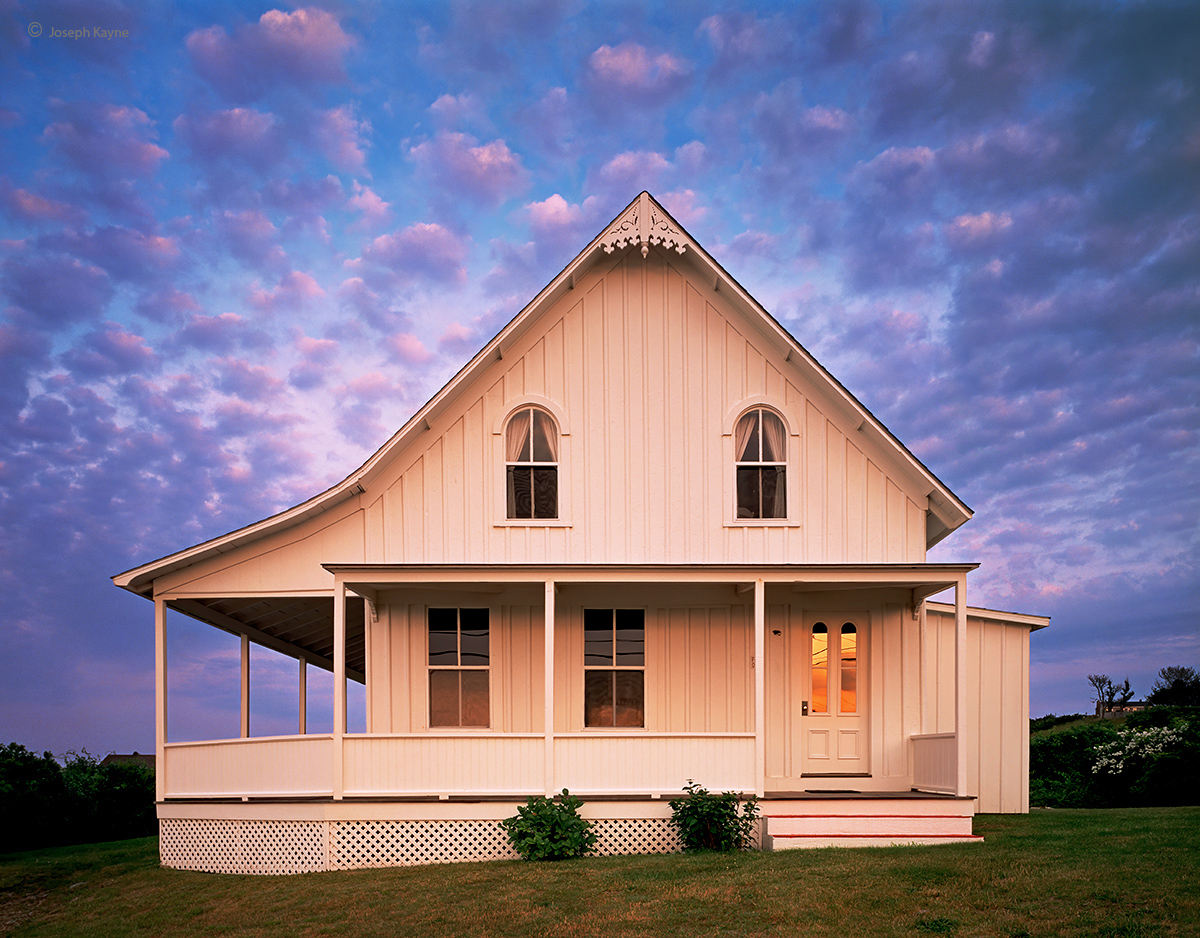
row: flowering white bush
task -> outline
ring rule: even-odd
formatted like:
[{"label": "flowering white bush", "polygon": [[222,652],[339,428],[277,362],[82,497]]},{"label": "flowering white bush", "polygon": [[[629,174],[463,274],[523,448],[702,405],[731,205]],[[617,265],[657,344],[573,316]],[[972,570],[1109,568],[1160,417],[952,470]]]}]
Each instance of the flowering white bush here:
[{"label": "flowering white bush", "polygon": [[1095,760],[1092,767],[1093,774],[1121,775],[1128,761],[1139,760],[1168,751],[1183,742],[1182,732],[1187,726],[1186,722],[1177,728],[1159,727],[1143,729],[1121,728],[1118,732],[1118,739],[1096,746],[1094,752]]}]

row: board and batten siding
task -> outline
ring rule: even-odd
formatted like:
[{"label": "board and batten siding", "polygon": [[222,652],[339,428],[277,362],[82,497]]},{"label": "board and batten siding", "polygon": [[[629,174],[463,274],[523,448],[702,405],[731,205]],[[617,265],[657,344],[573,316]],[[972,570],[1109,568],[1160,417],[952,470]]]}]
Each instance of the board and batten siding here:
[{"label": "board and batten siding", "polygon": [[[720,294],[655,254],[627,258],[587,276],[478,379],[461,400],[410,446],[365,497],[368,563],[775,563],[924,562],[926,499],[915,483],[885,469],[883,456],[740,316],[731,313]],[[507,523],[504,485],[505,419],[522,403],[544,404],[561,414],[558,523]],[[788,426],[788,523],[738,524],[734,519],[732,422],[738,411],[758,402],[778,409]]]},{"label": "board and batten siding", "polygon": [[[966,640],[967,680],[966,744],[968,748],[967,789],[978,794],[981,812],[1019,813],[1028,811],[1029,707],[1029,662],[1030,628],[1024,625],[968,615]],[[924,625],[924,654],[921,671],[923,716],[921,733],[945,733],[954,731],[954,614],[928,609]]]}]

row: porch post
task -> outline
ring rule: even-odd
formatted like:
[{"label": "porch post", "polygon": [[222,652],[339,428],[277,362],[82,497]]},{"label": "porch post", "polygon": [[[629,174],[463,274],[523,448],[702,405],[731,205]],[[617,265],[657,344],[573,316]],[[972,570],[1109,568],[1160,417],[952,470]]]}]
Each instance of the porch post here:
[{"label": "porch post", "polygon": [[335,582],[333,623],[334,639],[333,659],[334,667],[333,731],[333,800],[342,800],[344,788],[343,769],[343,747],[346,728],[346,623],[345,612],[346,590],[344,583],[339,579]]},{"label": "porch post", "polygon": [[306,673],[307,661],[302,657],[298,659],[299,663],[298,688],[298,731],[299,735],[305,735],[307,731],[306,727],[307,705]]},{"label": "porch post", "polygon": [[250,716],[249,712],[250,698],[250,644],[248,635],[242,634],[240,640],[240,734],[241,738],[248,738],[250,734]]},{"label": "porch post", "polygon": [[546,580],[544,586],[544,783],[546,797],[552,797],[555,791],[554,762],[554,705],[555,695],[554,678],[555,584],[553,580]]},{"label": "porch post", "polygon": [[167,739],[167,660],[166,605],[165,600],[156,597],[154,601],[155,609],[155,757],[155,779],[156,801],[160,802],[164,800],[166,788],[166,771],[165,746]]},{"label": "porch post", "polygon": [[755,646],[754,667],[755,691],[755,759],[756,797],[763,798],[765,787],[765,634],[765,588],[763,579],[759,577],[754,582],[754,624]]},{"label": "porch post", "polygon": [[956,758],[955,779],[955,793],[960,796],[967,794],[967,748],[965,744],[966,700],[966,577],[962,573],[955,584],[955,749]]}]

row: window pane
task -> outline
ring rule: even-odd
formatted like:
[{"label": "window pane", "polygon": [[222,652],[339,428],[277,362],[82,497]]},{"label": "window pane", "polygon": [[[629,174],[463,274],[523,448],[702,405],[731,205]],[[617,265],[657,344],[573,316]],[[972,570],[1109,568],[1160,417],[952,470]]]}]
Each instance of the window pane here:
[{"label": "window pane", "polygon": [[480,666],[489,664],[489,609],[459,609],[461,630],[459,664]]},{"label": "window pane", "polygon": [[615,614],[616,654],[615,664],[619,666],[637,666],[644,665],[644,609],[627,610],[617,609]]},{"label": "window pane", "polygon": [[585,671],[585,726],[614,726],[613,687],[613,679],[615,671]]},{"label": "window pane", "polygon": [[766,518],[786,518],[786,498],[785,467],[780,467],[765,467],[761,469],[762,516]]},{"label": "window pane", "polygon": [[857,652],[857,639],[855,626],[849,622],[842,626],[841,643],[841,713],[853,713],[857,711],[856,692]]},{"label": "window pane", "polygon": [[613,665],[613,614],[611,610],[584,609],[584,665]]},{"label": "window pane", "polygon": [[742,518],[760,518],[760,469],[756,467],[738,467],[736,471],[737,500],[737,517]]},{"label": "window pane", "polygon": [[460,671],[461,690],[461,726],[480,727],[488,727],[490,722],[489,672],[485,670]]},{"label": "window pane", "polygon": [[536,467],[531,470],[532,474],[532,518],[557,518],[557,467]]},{"label": "window pane", "polygon": [[430,702],[430,727],[460,726],[459,693],[459,672],[452,670],[435,670],[429,672]]},{"label": "window pane", "polygon": [[546,413],[533,410],[534,424],[532,460],[536,462],[557,462],[556,429],[552,418]]},{"label": "window pane", "polygon": [[811,690],[810,713],[828,713],[827,679],[828,675],[828,636],[827,627],[822,623],[818,623],[813,627],[812,642]]},{"label": "window pane", "polygon": [[619,671],[614,671],[615,683],[614,695],[615,699],[615,726],[639,727],[644,725],[644,675],[642,671]]},{"label": "window pane", "polygon": [[509,518],[532,518],[532,470],[527,467],[508,466],[507,471],[507,502]]},{"label": "window pane", "polygon": [[457,610],[432,608],[428,610],[429,636],[429,663],[435,665],[458,665],[457,624]]}]

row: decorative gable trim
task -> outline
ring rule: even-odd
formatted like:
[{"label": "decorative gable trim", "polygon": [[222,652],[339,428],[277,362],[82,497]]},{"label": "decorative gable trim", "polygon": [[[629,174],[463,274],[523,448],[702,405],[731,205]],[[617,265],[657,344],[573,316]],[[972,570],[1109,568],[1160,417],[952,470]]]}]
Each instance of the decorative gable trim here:
[{"label": "decorative gable trim", "polygon": [[692,243],[688,237],[651,198],[648,192],[643,191],[627,210],[618,217],[601,236],[599,240],[605,252],[611,254],[614,250],[626,248],[632,244],[640,246],[643,258],[647,257],[651,243],[673,249],[682,255]]}]

